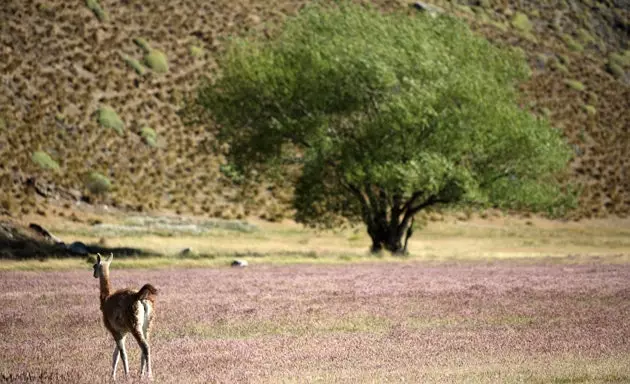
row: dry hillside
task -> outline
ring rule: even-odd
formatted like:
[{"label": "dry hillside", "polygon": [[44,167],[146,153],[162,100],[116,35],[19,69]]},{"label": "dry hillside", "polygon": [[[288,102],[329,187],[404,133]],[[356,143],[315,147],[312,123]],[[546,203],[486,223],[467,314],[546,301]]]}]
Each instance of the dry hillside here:
[{"label": "dry hillside", "polygon": [[[52,201],[95,200],[93,192],[110,190],[101,200],[118,207],[137,210],[163,209],[231,218],[257,214],[273,220],[287,214],[288,188],[242,190],[234,185],[218,170],[221,160],[209,131],[200,126],[184,126],[177,113],[203,76],[212,76],[216,69],[214,57],[231,34],[263,33],[303,6],[307,1],[215,0],[87,0],[3,0],[0,17],[0,214],[18,215],[38,211],[44,214]],[[432,1],[436,5],[467,20],[473,28],[499,44],[518,45],[527,53],[534,76],[523,86],[525,101],[535,113],[548,115],[554,124],[565,131],[576,152],[572,175],[584,188],[581,216],[624,215],[630,212],[630,72],[630,5],[629,1],[564,0],[560,1],[526,0],[474,0],[468,1]],[[379,6],[416,12],[407,2],[381,0]]]}]

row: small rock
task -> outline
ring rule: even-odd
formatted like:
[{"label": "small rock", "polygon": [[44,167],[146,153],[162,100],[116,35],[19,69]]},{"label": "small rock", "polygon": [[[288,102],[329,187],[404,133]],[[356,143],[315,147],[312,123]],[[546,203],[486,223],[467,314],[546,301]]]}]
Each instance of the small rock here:
[{"label": "small rock", "polygon": [[240,268],[246,267],[248,266],[248,262],[245,260],[239,259],[235,259],[231,264],[232,267],[242,267]]},{"label": "small rock", "polygon": [[414,8],[419,11],[427,12],[432,15],[435,15],[443,12],[441,8],[422,2],[418,1],[414,2],[410,5],[410,6]]}]

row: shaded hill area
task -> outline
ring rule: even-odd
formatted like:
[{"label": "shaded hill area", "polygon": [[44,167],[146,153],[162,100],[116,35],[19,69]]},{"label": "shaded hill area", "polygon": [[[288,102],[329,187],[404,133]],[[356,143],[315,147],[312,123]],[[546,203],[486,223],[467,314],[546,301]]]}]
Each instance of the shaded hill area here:
[{"label": "shaded hill area", "polygon": [[[32,0],[7,0],[0,11],[0,214],[18,215],[35,212],[46,213],[51,202],[96,201],[135,211],[166,210],[232,219],[255,215],[274,221],[290,214],[288,185],[271,188],[261,185],[242,188],[229,179],[229,169],[221,168],[221,149],[216,146],[210,129],[196,125],[185,126],[177,113],[203,77],[216,73],[215,54],[226,46],[226,38],[234,34],[265,33],[305,5],[307,1],[209,0],[205,1],[109,0],[78,2]],[[585,0],[541,1],[474,0],[453,2],[435,1],[430,4],[466,20],[471,27],[498,44],[519,46],[526,52],[534,75],[523,87],[523,104],[537,114],[548,116],[555,126],[563,130],[576,151],[571,176],[584,188],[579,217],[626,215],[630,212],[630,50],[630,2]],[[406,1],[374,1],[381,8],[419,12]]]}]

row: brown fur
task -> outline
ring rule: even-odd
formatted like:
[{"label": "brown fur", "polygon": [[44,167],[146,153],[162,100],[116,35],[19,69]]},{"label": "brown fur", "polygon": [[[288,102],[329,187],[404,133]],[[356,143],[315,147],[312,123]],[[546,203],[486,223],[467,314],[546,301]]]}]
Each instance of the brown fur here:
[{"label": "brown fur", "polygon": [[[155,312],[155,298],[158,292],[152,284],[146,284],[138,291],[130,289],[120,289],[111,294],[111,286],[109,278],[109,265],[111,258],[106,262],[101,264],[100,254],[94,267],[94,277],[98,277],[100,281],[100,302],[104,325],[112,335],[116,343],[117,349],[122,357],[126,374],[128,369],[126,354],[124,347],[125,336],[129,333],[133,335],[141,348],[143,357],[141,366],[144,367],[144,357],[147,356],[147,369],[150,376],[149,344],[148,344],[151,327]],[[115,370],[118,359],[116,350],[114,356],[112,377],[115,377]],[[147,325],[142,327],[146,317]],[[146,307],[150,310],[147,316]]]}]

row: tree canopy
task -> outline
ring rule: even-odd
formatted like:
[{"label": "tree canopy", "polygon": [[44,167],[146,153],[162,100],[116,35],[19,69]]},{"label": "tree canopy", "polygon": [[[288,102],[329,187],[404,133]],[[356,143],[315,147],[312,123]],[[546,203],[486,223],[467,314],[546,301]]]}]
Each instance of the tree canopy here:
[{"label": "tree canopy", "polygon": [[434,205],[477,204],[509,209],[553,212],[570,206],[574,200],[559,184],[556,176],[565,169],[572,153],[561,134],[545,120],[518,106],[517,83],[527,78],[529,70],[521,52],[499,48],[472,33],[464,23],[450,17],[425,14],[383,13],[369,7],[345,3],[329,7],[314,4],[289,20],[275,38],[235,38],[219,60],[221,75],[200,88],[197,102],[216,123],[218,141],[229,144],[229,159],[240,171],[271,169],[297,163],[302,167],[293,192],[297,221],[312,225],[334,225],[339,219],[366,224],[374,252],[384,248],[396,253],[404,252],[416,212]]}]

